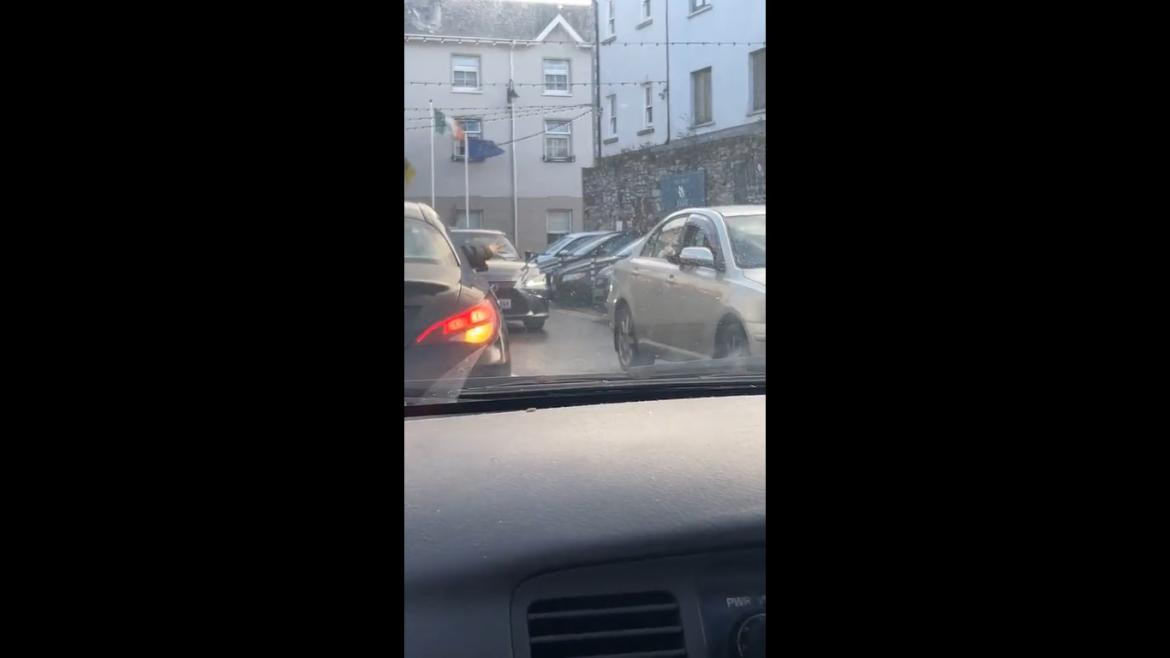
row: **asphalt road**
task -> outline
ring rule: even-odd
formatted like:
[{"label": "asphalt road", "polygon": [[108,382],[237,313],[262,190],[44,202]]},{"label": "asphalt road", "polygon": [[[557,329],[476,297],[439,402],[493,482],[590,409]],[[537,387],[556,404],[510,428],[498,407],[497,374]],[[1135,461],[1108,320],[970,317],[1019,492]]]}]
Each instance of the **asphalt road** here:
[{"label": "asphalt road", "polygon": [[612,336],[603,310],[567,309],[554,306],[542,330],[529,331],[519,324],[509,324],[509,335],[511,340],[512,372],[513,376],[611,373],[622,372],[613,347]]}]

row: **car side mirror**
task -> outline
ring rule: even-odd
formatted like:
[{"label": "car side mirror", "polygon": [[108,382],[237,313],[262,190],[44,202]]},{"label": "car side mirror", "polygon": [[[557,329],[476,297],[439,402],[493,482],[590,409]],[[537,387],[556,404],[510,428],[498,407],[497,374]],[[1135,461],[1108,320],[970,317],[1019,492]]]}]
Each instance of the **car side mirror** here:
[{"label": "car side mirror", "polygon": [[488,270],[487,261],[492,257],[493,253],[488,247],[479,245],[464,245],[463,250],[469,262],[475,271],[481,272]]},{"label": "car side mirror", "polygon": [[527,250],[524,252],[525,258],[525,262],[530,262],[533,258],[534,255],[532,251]]},{"label": "car side mirror", "polygon": [[706,247],[691,246],[683,248],[679,258],[680,265],[689,265],[699,267],[706,267],[714,269],[715,265],[714,255],[710,249]]}]

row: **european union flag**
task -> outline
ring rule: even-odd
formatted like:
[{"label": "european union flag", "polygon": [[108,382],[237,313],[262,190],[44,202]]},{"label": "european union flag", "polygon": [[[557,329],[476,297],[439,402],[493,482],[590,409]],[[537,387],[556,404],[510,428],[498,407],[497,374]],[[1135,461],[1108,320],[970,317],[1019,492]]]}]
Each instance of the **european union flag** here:
[{"label": "european union flag", "polygon": [[481,162],[487,158],[496,156],[506,152],[491,141],[473,138],[469,138],[468,148],[470,162]]}]

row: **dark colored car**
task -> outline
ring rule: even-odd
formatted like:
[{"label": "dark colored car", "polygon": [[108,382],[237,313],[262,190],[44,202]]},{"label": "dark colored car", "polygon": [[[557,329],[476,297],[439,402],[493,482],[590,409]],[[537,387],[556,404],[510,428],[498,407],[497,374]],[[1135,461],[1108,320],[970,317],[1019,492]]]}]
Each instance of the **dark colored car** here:
[{"label": "dark colored car", "polygon": [[456,229],[449,232],[452,240],[457,247],[470,246],[488,247],[493,254],[486,264],[487,269],[484,275],[493,290],[506,321],[523,322],[524,326],[531,330],[541,329],[549,316],[549,301],[544,284],[538,287],[531,286],[531,279],[524,278],[529,269],[528,263],[523,261],[504,233],[495,230],[475,229]]},{"label": "dark colored car", "polygon": [[502,313],[486,279],[476,269],[485,269],[488,252],[482,249],[457,249],[434,210],[425,204],[404,202],[404,386],[409,396],[441,395],[464,388],[467,378],[507,376],[511,374],[511,358],[506,323],[501,321]]},{"label": "dark colored car", "polygon": [[637,240],[640,236],[634,233],[610,233],[585,242],[576,248],[562,253],[557,262],[542,268],[548,277],[551,296],[558,301],[572,303],[592,303],[593,276],[606,264],[613,262],[613,256],[631,243]]},{"label": "dark colored car", "polygon": [[578,247],[585,242],[600,236],[612,233],[612,231],[592,231],[586,232],[569,233],[551,244],[542,252],[534,256],[533,260],[538,267],[542,267],[558,261],[558,257],[570,250]]}]

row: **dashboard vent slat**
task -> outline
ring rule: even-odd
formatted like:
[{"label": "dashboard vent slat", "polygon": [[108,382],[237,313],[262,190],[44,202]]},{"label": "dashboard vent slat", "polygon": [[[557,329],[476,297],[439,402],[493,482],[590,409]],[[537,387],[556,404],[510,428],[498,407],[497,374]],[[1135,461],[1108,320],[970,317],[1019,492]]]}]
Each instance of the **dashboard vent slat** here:
[{"label": "dashboard vent slat", "polygon": [[643,592],[639,593],[548,599],[533,602],[528,609],[528,632],[532,658],[681,658],[687,656],[677,600],[668,592]]}]

